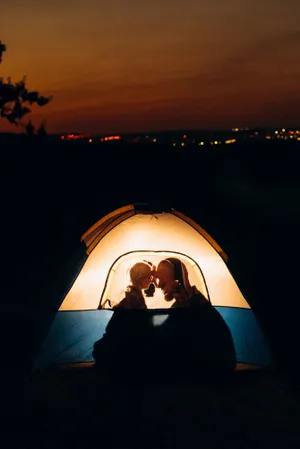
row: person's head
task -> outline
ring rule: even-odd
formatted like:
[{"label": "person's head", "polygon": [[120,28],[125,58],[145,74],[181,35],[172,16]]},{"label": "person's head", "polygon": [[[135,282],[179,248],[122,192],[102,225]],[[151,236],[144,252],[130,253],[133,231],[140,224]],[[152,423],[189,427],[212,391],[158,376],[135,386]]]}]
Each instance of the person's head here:
[{"label": "person's head", "polygon": [[176,286],[175,272],[173,264],[169,260],[165,259],[160,262],[157,267],[156,273],[157,285],[163,292],[167,301],[173,300],[172,292]]},{"label": "person's head", "polygon": [[191,288],[189,284],[187,270],[185,266],[179,259],[175,258],[169,258],[161,261],[158,265],[156,272],[157,286],[162,289],[165,296],[165,300],[170,301],[175,298],[180,287],[183,290]]},{"label": "person's head", "polygon": [[132,284],[132,285],[141,290],[145,290],[149,288],[149,286],[153,281],[153,275],[152,268],[150,264],[146,262],[138,262],[131,267],[130,272],[130,280]]}]

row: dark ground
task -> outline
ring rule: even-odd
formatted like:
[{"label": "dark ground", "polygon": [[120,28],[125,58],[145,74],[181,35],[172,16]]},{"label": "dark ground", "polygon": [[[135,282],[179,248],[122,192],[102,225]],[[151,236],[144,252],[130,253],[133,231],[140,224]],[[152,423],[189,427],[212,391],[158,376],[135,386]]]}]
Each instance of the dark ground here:
[{"label": "dark ground", "polygon": [[[270,142],[202,152],[191,150],[177,152],[158,146],[129,148],[109,146],[104,156],[103,147],[87,146],[67,147],[54,144],[25,142],[21,145],[7,144],[1,146],[2,222],[4,277],[1,296],[5,370],[10,380],[5,391],[10,400],[2,416],[13,418],[7,421],[6,431],[17,437],[16,447],[146,447],[300,447],[298,358],[299,266],[300,182],[299,178],[300,146],[292,143]],[[21,381],[27,371],[30,351],[39,312],[42,307],[42,292],[71,255],[84,231],[103,215],[127,203],[158,201],[178,209],[197,221],[212,235],[229,256],[229,267],[261,323],[271,346],[276,364],[274,373],[240,377],[222,389],[218,382],[212,385],[167,382],[161,386],[123,387],[95,378],[93,370],[69,375],[67,382],[59,377],[35,385],[35,394],[28,392],[32,385],[27,384],[26,415],[17,407],[24,385]],[[102,445],[95,444],[95,427]]]}]

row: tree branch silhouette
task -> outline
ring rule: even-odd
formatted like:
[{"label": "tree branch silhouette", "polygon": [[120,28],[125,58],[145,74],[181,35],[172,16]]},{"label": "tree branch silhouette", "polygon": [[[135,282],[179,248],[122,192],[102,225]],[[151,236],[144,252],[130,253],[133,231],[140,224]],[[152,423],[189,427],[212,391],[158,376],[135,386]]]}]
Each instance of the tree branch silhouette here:
[{"label": "tree branch silhouette", "polygon": [[[48,97],[42,96],[36,91],[29,92],[26,86],[26,77],[14,84],[9,76],[5,82],[4,78],[0,78],[0,117],[6,119],[11,123],[17,126],[25,115],[31,112],[31,109],[27,106],[35,104],[41,107],[47,105],[52,100],[52,96]],[[2,56],[6,49],[6,45],[0,41],[0,65],[2,61]]]}]

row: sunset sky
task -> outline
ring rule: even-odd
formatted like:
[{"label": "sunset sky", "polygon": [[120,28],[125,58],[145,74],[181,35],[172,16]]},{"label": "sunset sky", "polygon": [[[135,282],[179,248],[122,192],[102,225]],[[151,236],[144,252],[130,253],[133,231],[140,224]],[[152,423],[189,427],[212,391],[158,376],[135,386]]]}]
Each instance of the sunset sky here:
[{"label": "sunset sky", "polygon": [[[7,46],[0,69],[0,76],[10,76],[17,82],[26,74],[29,88],[54,97],[51,103],[43,108],[36,107],[30,117],[37,126],[45,118],[48,132],[74,131],[96,133],[117,133],[172,129],[231,128],[235,126],[297,126],[300,122],[300,0],[65,0],[8,0],[0,13],[0,38]],[[16,129],[1,121],[0,131]]]}]

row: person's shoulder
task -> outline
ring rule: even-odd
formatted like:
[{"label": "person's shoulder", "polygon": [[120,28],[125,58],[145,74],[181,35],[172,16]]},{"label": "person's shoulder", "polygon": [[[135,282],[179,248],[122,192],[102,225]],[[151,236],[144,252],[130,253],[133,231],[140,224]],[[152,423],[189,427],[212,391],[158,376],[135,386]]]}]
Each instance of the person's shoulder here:
[{"label": "person's shoulder", "polygon": [[132,285],[128,285],[125,290],[125,296],[132,293],[135,294],[136,294],[140,293],[139,289],[136,287]]},{"label": "person's shoulder", "polygon": [[189,298],[189,301],[191,306],[204,306],[210,303],[200,291],[196,290],[193,295]]},{"label": "person's shoulder", "polygon": [[136,287],[134,286],[128,286],[126,289],[125,294],[125,298],[123,299],[130,298],[139,298],[139,299],[143,298],[142,292]]},{"label": "person's shoulder", "polygon": [[122,299],[118,304],[114,305],[113,310],[123,310],[127,308],[128,308],[128,301],[126,297]]},{"label": "person's shoulder", "polygon": [[137,287],[129,285],[126,289],[125,292],[125,296],[121,301],[116,307],[116,309],[137,309],[146,308],[146,305],[144,297],[141,291]]}]

